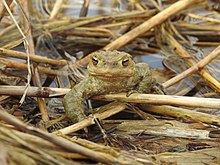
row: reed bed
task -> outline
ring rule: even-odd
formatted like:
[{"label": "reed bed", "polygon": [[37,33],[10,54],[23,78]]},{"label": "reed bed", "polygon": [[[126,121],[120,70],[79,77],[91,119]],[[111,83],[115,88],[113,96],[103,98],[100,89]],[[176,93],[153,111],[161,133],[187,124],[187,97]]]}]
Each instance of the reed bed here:
[{"label": "reed bed", "polygon": [[[106,164],[179,164],[194,163],[219,164],[220,150],[219,142],[220,134],[219,130],[220,122],[219,114],[220,101],[219,97],[220,87],[219,77],[220,33],[220,24],[219,4],[214,1],[197,0],[163,1],[129,1],[124,5],[125,11],[87,16],[93,4],[89,0],[85,0],[81,6],[73,6],[81,9],[78,16],[71,17],[65,14],[66,7],[70,8],[68,1],[59,0],[45,4],[41,2],[41,8],[35,1],[15,0],[17,1],[3,0],[0,4],[0,124],[0,137],[1,163],[6,164],[93,164],[101,163]],[[65,116],[61,102],[63,96],[71,89],[69,88],[87,76],[86,66],[90,58],[90,53],[101,49],[108,50],[119,50],[128,52],[138,61],[150,57],[158,57],[163,66],[154,70],[155,77],[161,88],[165,91],[165,95],[157,92],[149,94],[132,93],[128,98],[125,93],[109,94],[91,97],[92,102],[106,101],[110,103],[88,110],[90,114],[85,120],[72,124]],[[111,9],[116,9],[119,1],[113,1]]]}]

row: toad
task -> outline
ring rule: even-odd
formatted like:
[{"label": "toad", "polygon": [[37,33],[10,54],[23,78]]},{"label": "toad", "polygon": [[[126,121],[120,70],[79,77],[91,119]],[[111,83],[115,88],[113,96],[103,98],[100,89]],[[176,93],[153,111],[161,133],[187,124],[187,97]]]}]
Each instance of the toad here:
[{"label": "toad", "polygon": [[74,122],[80,121],[86,118],[84,110],[84,102],[91,97],[96,95],[113,93],[126,92],[131,93],[135,91],[139,93],[147,93],[151,92],[152,87],[154,83],[154,80],[152,76],[151,70],[148,64],[144,63],[140,63],[136,64],[132,59],[131,55],[127,53],[114,50],[115,51],[109,51],[101,50],[91,54],[89,63],[87,67],[89,74],[87,78],[76,85],[64,96],[63,103],[67,117],[71,119]]}]

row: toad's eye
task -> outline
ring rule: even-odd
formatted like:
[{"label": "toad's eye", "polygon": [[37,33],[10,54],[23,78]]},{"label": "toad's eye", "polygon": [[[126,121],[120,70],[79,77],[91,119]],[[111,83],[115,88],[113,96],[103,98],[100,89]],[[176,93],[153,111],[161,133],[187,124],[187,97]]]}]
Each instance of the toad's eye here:
[{"label": "toad's eye", "polygon": [[95,67],[98,63],[98,59],[96,57],[92,57],[92,62],[94,66],[95,64]]},{"label": "toad's eye", "polygon": [[122,62],[123,67],[124,66],[128,66],[129,64],[129,59],[124,59]]}]

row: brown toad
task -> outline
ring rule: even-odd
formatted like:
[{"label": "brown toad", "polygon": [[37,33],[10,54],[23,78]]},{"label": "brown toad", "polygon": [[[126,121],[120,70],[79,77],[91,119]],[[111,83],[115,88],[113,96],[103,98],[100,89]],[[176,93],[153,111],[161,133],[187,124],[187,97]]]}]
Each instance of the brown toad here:
[{"label": "brown toad", "polygon": [[127,53],[123,52],[116,51],[102,51],[104,50],[92,53],[88,66],[87,66],[89,74],[88,78],[82,81],[78,84],[74,86],[72,90],[66,94],[63,100],[64,107],[67,115],[74,122],[83,120],[86,116],[84,112],[84,108],[83,103],[84,105],[85,100],[95,95],[123,92],[129,92],[133,90],[139,93],[148,93],[151,91],[154,80],[152,76],[151,70],[148,64],[144,63],[135,64],[133,60],[132,61],[132,56]]}]

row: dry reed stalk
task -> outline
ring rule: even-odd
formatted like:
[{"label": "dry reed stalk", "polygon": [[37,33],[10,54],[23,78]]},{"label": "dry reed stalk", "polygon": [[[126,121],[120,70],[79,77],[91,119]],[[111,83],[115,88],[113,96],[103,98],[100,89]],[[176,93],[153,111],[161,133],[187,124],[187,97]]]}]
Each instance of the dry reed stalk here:
[{"label": "dry reed stalk", "polygon": [[[25,70],[27,70],[27,65],[23,63],[14,61],[13,60],[9,60],[5,58],[1,58],[0,56],[0,63],[1,63],[7,67],[8,68],[15,68]],[[39,71],[40,73],[44,73],[50,75],[67,75],[67,72],[65,71],[54,70],[47,68],[39,66],[38,65]]]},{"label": "dry reed stalk", "polygon": [[218,116],[195,111],[183,108],[176,107],[170,106],[162,106],[148,105],[144,105],[142,109],[143,109],[147,112],[157,113],[158,114],[170,116],[178,118],[181,118],[193,120],[199,122],[201,122],[218,126],[220,126],[220,119]]},{"label": "dry reed stalk", "polygon": [[13,24],[5,28],[0,31],[0,34],[1,38],[4,34],[11,32],[11,31],[16,29],[16,25]]},{"label": "dry reed stalk", "polygon": [[[162,23],[170,17],[176,14],[182,10],[196,3],[202,2],[204,0],[180,0],[182,1],[178,1],[154,16],[149,19],[143,23],[117,39],[103,48],[106,50],[111,50],[118,49],[125,45],[139,36],[148,31],[154,27]],[[87,55],[87,56],[81,59],[76,62],[79,66],[86,66],[90,58],[90,55]]]},{"label": "dry reed stalk", "polygon": [[203,25],[199,25],[201,24],[196,25],[188,23],[179,23],[174,25],[178,28],[192,29],[190,30],[194,29],[192,30],[202,30],[207,31],[207,30],[219,32],[220,31],[220,27],[216,25],[217,26]]},{"label": "dry reed stalk", "polygon": [[169,120],[134,120],[132,121],[125,121],[117,126],[116,130],[119,132],[121,131],[126,134],[133,135],[151,135],[160,137],[177,138],[185,138],[189,140],[191,139],[202,140],[210,140],[209,133],[211,132],[207,130],[198,129],[194,128],[190,128],[189,124],[179,122],[174,120],[175,121]]},{"label": "dry reed stalk", "polygon": [[180,74],[179,74],[171,79],[162,84],[164,88],[167,88],[181,80],[191,75],[197,71],[200,71],[201,70],[209,63],[220,55],[220,46],[217,47],[217,48],[212,51],[212,52],[199,62],[195,65],[194,65]]},{"label": "dry reed stalk", "polygon": [[[24,39],[20,37],[21,38],[16,39],[15,37],[14,41],[10,41],[10,43],[3,45],[2,48],[7,49],[11,49],[18,46],[23,43]],[[8,38],[14,38],[9,36],[8,36]]]},{"label": "dry reed stalk", "polygon": [[79,28],[75,28],[73,32],[67,34],[73,35],[72,34],[76,35],[75,34],[83,36],[87,36],[91,37],[89,36],[96,37],[107,37],[116,38],[117,36],[114,32],[108,29],[97,27],[77,27]]},{"label": "dry reed stalk", "polygon": [[[220,106],[220,99],[212,98],[189,97],[185,96],[160,95],[154,94],[140,94],[134,93],[128,97],[127,98],[126,93],[121,93],[117,94],[109,94],[97,96],[95,96],[91,99],[105,100],[110,101],[114,100],[118,101],[127,102],[142,103],[158,105],[172,105],[181,106],[192,107],[213,108],[219,108]],[[66,94],[66,93],[70,91],[70,89],[60,88],[54,88],[44,87],[40,88],[36,87],[30,87],[26,94],[29,96],[49,97],[62,96]],[[1,85],[0,88],[0,94],[5,95],[22,95],[24,88],[24,86],[7,86]]]},{"label": "dry reed stalk", "polygon": [[91,118],[89,115],[89,117],[77,123],[64,128],[54,132],[52,133],[57,134],[61,134],[59,133],[66,135],[77,131],[87,127],[96,123],[94,123],[94,118],[97,118],[101,120],[105,119],[118,113],[122,111],[128,107],[125,104],[121,103],[111,103],[113,104],[109,104],[98,109],[103,112],[93,114]]},{"label": "dry reed stalk", "polygon": [[[95,45],[98,46],[104,46],[109,43],[110,43],[110,39],[108,38],[102,38],[86,37],[70,36],[69,35],[68,39],[71,43],[71,41],[77,42],[77,44],[89,44],[93,43],[94,47]],[[78,64],[80,63],[76,62],[78,66],[80,65]]]},{"label": "dry reed stalk", "polygon": [[[84,26],[88,24],[89,24],[99,21],[103,19],[103,17],[99,17],[95,18],[86,20],[78,21],[74,23],[71,23],[71,22],[64,26],[65,25],[58,27],[56,27],[52,29],[49,29],[49,30],[51,33],[60,32],[67,30],[69,30],[77,27]],[[44,24],[43,27],[45,26]]]},{"label": "dry reed stalk", "polygon": [[[37,55],[31,55],[30,58],[30,60],[34,62],[48,64],[52,65],[56,65],[61,66],[66,65],[69,63],[65,60],[56,60],[45,57],[44,57]],[[10,57],[12,57],[26,60],[27,58],[27,54],[25,53],[13,50],[11,50],[0,48],[0,54],[3,55]]]},{"label": "dry reed stalk", "polygon": [[71,141],[78,143],[76,144],[82,144],[80,145],[85,146],[92,149],[96,148],[96,150],[105,152],[110,153],[111,153],[111,154],[116,156],[118,154],[117,150],[114,150],[116,149],[109,146],[105,146],[101,144],[97,143],[84,139],[77,137],[73,137],[72,136]]},{"label": "dry reed stalk", "polygon": [[197,42],[193,44],[193,45],[197,46],[202,46],[200,47],[204,46],[209,47],[207,46],[214,47],[219,46],[220,44],[220,42]]},{"label": "dry reed stalk", "polygon": [[[2,1],[0,3],[0,22],[4,16],[6,11],[7,11]],[[8,6],[10,6],[10,4],[11,4],[13,0],[5,0]]]},{"label": "dry reed stalk", "polygon": [[219,24],[220,22],[220,20],[214,18],[202,16],[191,13],[187,13],[186,15],[192,18],[194,18],[207,21],[210,22]]},{"label": "dry reed stalk", "polygon": [[[64,96],[68,91],[69,93],[70,89],[62,88],[58,88],[40,87],[30,87],[28,91],[27,92],[27,96],[36,97],[43,97],[45,98],[59,96]],[[0,85],[0,94],[5,95],[10,95],[21,96],[23,93],[25,89],[25,86],[4,86]]]},{"label": "dry reed stalk", "polygon": [[[173,152],[174,153],[169,152],[169,154],[167,154],[161,153],[157,155],[155,159],[156,164],[162,164],[160,163],[169,164],[205,164],[203,163],[212,165],[211,164],[215,165],[219,164],[219,161],[217,160],[216,159],[220,158],[220,150],[218,146],[217,147],[198,150],[193,151],[189,152],[179,152],[181,153]],[[215,159],[213,159],[214,156]]]},{"label": "dry reed stalk", "polygon": [[177,96],[167,95],[147,94],[137,94],[135,93],[131,95],[128,97],[127,98],[126,93],[121,93],[117,94],[109,94],[92,97],[95,99],[98,99],[110,101],[114,100],[115,101],[129,102],[136,103],[152,104],[157,105],[170,105],[183,106],[192,107],[211,108],[219,108],[220,106],[220,99],[212,98],[201,98],[197,97]]},{"label": "dry reed stalk", "polygon": [[62,7],[63,1],[64,0],[56,0],[56,1],[50,14],[49,20],[50,20],[54,19]]},{"label": "dry reed stalk", "polygon": [[[24,0],[20,0],[21,5],[25,13],[25,16],[23,12],[23,23],[24,29],[28,29],[26,38],[27,42],[25,46],[24,44],[27,54],[27,60],[30,60],[30,56],[33,56],[35,53],[35,48],[34,41],[33,39],[31,26],[29,20],[30,20],[29,9],[29,1]],[[40,87],[41,87],[41,80],[39,72],[38,64],[34,62],[31,63],[34,65],[31,65],[32,77],[32,81],[35,86]],[[49,121],[49,117],[47,111],[46,103],[44,99],[44,98],[37,97],[38,106],[40,111],[42,115],[42,119],[45,123]],[[20,102],[23,103],[24,99],[24,97],[23,96]],[[24,95],[26,92],[27,89],[28,91],[29,84],[28,86],[25,90]]]},{"label": "dry reed stalk", "polygon": [[82,7],[80,11],[80,15],[78,16],[83,17],[87,16],[89,6],[90,2],[90,0],[84,0],[83,6]]},{"label": "dry reed stalk", "polygon": [[118,163],[121,164],[126,164],[127,161],[124,159],[125,160],[118,159],[115,157],[109,154],[91,150],[87,148],[73,142],[61,137],[51,134],[36,128],[29,126],[26,125],[22,122],[12,115],[8,114],[8,113],[1,109],[0,112],[0,119],[22,131],[32,135],[37,136],[54,144],[66,150],[71,152],[75,152],[83,155],[94,160],[102,162],[108,164]]},{"label": "dry reed stalk", "polygon": [[123,21],[115,23],[108,24],[102,25],[97,26],[97,27],[102,28],[109,28],[116,29],[118,27],[125,26],[129,26],[135,23],[138,23],[142,21],[136,20],[125,20],[127,21]]},{"label": "dry reed stalk", "polygon": [[[107,16],[97,16],[81,17],[72,19],[58,20],[51,21],[47,22],[43,25],[40,25],[36,24],[36,29],[43,28],[48,29],[49,31],[59,27],[66,26],[70,24],[74,24],[74,28],[77,27],[92,23],[93,23],[104,20],[111,20],[109,24],[113,23],[116,21],[120,21],[133,19],[137,20],[138,19],[144,19],[149,18],[155,14],[155,10],[150,10],[146,13],[145,11],[135,11],[124,13],[115,14]],[[66,30],[68,30],[72,29],[71,26]]]},{"label": "dry reed stalk", "polygon": [[[29,59],[31,52],[31,50],[29,46],[29,38],[27,38],[21,27],[14,16],[10,8],[7,4],[5,0],[3,0],[4,5],[7,10],[8,14],[9,12],[10,17],[13,22],[13,24],[15,24],[17,29],[19,32],[19,33],[22,37],[23,38],[19,41],[22,41],[23,44],[26,52],[27,54],[27,76],[26,81],[27,79],[26,85],[26,89],[25,89],[22,97],[20,101],[20,103],[23,103],[24,99],[26,95],[27,88],[30,86],[31,78],[32,74],[31,76],[31,72],[30,57]],[[20,6],[20,4],[22,0],[20,1],[15,1],[13,2],[19,6]],[[26,30],[26,28],[28,29],[30,28],[26,25],[28,24],[24,24],[23,26]],[[24,11],[22,10],[21,10],[22,12]],[[24,22],[26,21],[25,19]],[[15,42],[17,42],[16,40]]]},{"label": "dry reed stalk", "polygon": [[[190,30],[186,30],[179,32],[183,35],[188,35],[195,36],[199,38],[200,37],[208,37],[206,41],[197,41],[200,42],[212,42],[212,40],[209,41],[209,38],[216,37],[220,36],[220,33],[213,31],[207,31],[193,30],[194,31]],[[218,43],[220,42],[216,41],[214,42]]]},{"label": "dry reed stalk", "polygon": [[[193,59],[193,56],[187,52],[187,50],[183,48],[181,44],[177,42],[174,38],[170,33],[166,32],[166,35],[173,48],[175,48],[176,53],[181,57],[184,58],[189,65],[192,66],[196,65],[196,63]],[[199,72],[200,75],[210,86],[211,87],[215,90],[220,93],[220,83],[204,69],[200,69]]]},{"label": "dry reed stalk", "polygon": [[171,17],[171,16],[176,14],[182,10],[196,3],[201,2],[201,0],[180,0],[182,1],[178,1],[154,16],[137,27],[133,29],[119,38],[117,39],[113,42],[106,46],[105,47],[104,49],[107,50],[112,50],[117,49],[123,46],[149,30],[165,21],[166,20]]}]

